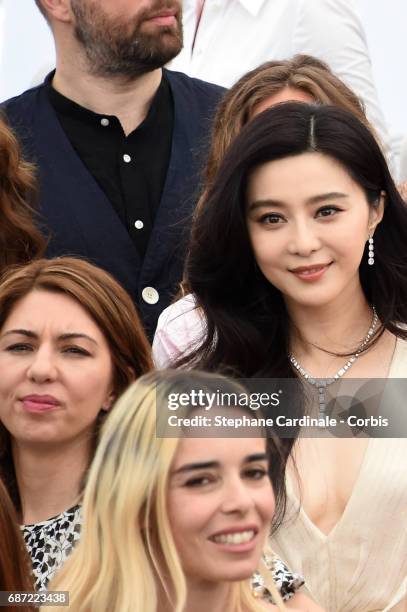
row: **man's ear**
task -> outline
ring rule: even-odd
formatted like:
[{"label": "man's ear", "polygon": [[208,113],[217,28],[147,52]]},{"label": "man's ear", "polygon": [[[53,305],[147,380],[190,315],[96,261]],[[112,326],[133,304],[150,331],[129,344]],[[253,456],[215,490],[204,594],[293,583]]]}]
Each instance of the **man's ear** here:
[{"label": "man's ear", "polygon": [[70,0],[39,0],[39,2],[43,8],[47,18],[52,21],[59,21],[68,22],[72,21],[72,13]]},{"label": "man's ear", "polygon": [[369,235],[373,234],[378,225],[382,220],[384,212],[385,207],[385,203],[386,193],[383,191],[381,191],[377,204],[370,206],[369,221],[369,225],[368,232],[369,230]]}]

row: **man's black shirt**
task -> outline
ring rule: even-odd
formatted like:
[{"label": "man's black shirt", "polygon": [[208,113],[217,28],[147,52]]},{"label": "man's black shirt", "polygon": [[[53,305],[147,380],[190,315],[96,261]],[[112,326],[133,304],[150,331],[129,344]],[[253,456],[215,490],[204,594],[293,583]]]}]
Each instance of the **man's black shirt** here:
[{"label": "man's black shirt", "polygon": [[133,132],[126,136],[117,117],[109,115],[100,115],[81,106],[65,97],[55,90],[49,81],[47,91],[48,97],[69,140],[82,161],[104,192],[127,229],[141,256],[145,255],[156,212],[159,206],[165,182],[170,158],[174,117],[174,107],[171,90],[164,74],[161,83],[154,97],[147,117]]}]

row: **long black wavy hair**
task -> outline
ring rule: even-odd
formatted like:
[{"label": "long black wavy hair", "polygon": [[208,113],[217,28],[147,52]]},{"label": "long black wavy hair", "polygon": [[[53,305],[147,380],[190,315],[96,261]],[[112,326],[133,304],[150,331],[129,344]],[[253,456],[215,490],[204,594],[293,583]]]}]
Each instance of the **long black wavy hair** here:
[{"label": "long black wavy hair", "polygon": [[361,284],[368,303],[374,304],[383,327],[399,337],[407,338],[407,330],[402,328],[407,322],[407,208],[394,183],[380,148],[371,132],[353,115],[336,107],[311,105],[300,103],[284,103],[265,111],[243,128],[228,150],[211,188],[197,209],[193,224],[186,270],[186,282],[206,316],[207,334],[201,345],[192,353],[178,360],[177,366],[199,365],[203,369],[220,371],[240,377],[295,377],[289,358],[290,321],[282,295],[262,274],[257,267],[248,234],[246,219],[246,194],[248,178],[255,167],[267,162],[312,151],[319,152],[337,160],[364,191],[370,206],[377,205],[381,193],[385,192],[385,207],[383,219],[375,231],[375,266],[368,266],[366,249],[360,265]]}]

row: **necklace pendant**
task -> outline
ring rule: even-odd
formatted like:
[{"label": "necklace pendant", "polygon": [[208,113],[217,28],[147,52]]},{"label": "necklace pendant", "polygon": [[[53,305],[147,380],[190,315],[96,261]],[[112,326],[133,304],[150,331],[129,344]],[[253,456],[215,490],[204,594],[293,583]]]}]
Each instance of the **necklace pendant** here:
[{"label": "necklace pendant", "polygon": [[326,381],[317,381],[318,396],[319,406],[319,417],[324,419],[325,415],[326,401],[325,395],[326,389]]},{"label": "necklace pendant", "polygon": [[[326,387],[334,383],[343,377],[356,361],[360,354],[370,343],[371,339],[375,332],[378,322],[378,316],[373,305],[373,316],[370,328],[366,336],[355,353],[349,356],[345,363],[336,373],[332,378],[320,379],[314,377],[302,367],[293,355],[289,355],[289,358],[292,365],[307,382],[309,384],[316,387],[318,391],[319,419],[325,420],[326,414],[326,400],[325,395],[326,391]],[[320,428],[324,429],[321,423]]]}]

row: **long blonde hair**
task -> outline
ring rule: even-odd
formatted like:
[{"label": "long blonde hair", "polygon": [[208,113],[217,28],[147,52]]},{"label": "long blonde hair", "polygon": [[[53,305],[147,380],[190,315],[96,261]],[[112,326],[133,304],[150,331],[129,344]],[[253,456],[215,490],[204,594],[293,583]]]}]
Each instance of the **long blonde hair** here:
[{"label": "long blonde hair", "polygon": [[[81,540],[77,548],[50,585],[50,590],[66,590],[70,592],[70,612],[157,612],[163,597],[174,612],[184,611],[187,593],[185,578],[172,534],[167,512],[167,492],[169,472],[178,444],[177,437],[157,437],[157,428],[165,412],[161,399],[172,393],[186,391],[186,383],[212,392],[220,386],[229,392],[242,393],[243,389],[239,384],[216,375],[193,372],[158,372],[143,376],[126,391],[104,424],[99,445],[90,470],[84,496],[83,513],[84,526]],[[236,612],[259,612],[265,609],[253,598],[248,580],[231,585],[230,601],[236,602],[233,608]],[[46,612],[59,612],[59,608],[48,608]]]}]

